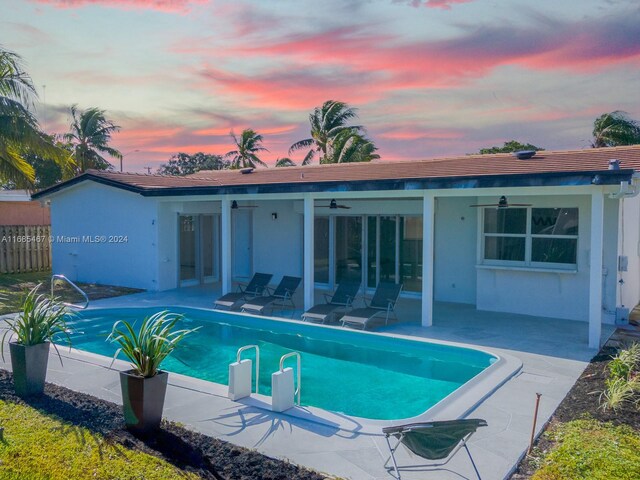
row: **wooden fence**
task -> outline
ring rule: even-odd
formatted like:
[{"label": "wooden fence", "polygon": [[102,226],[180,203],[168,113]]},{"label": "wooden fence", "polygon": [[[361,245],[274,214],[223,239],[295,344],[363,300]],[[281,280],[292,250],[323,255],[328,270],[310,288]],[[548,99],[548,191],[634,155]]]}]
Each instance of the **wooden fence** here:
[{"label": "wooden fence", "polygon": [[0,225],[0,273],[22,273],[49,270],[51,269],[51,233],[50,226],[40,226]]}]

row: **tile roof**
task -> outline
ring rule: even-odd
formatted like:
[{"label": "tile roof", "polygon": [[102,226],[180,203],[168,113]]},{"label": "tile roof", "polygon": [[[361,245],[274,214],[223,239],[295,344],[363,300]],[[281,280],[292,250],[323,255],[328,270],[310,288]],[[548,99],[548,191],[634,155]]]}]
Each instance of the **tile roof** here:
[{"label": "tile roof", "polygon": [[[183,177],[97,171],[89,171],[66,184],[85,177],[137,191],[160,191],[166,189],[186,189],[201,187],[248,187],[261,185],[270,186],[286,185],[290,187],[295,185],[368,181],[381,181],[479,178],[492,176],[505,177],[521,175],[569,174],[607,171],[610,159],[618,159],[622,170],[640,171],[640,145],[567,151],[540,151],[531,159],[521,160],[510,154],[469,155],[417,161],[379,161],[368,163],[337,164],[279,168],[257,168],[252,173],[244,174],[239,170],[201,171],[195,174]],[[35,194],[34,198],[41,197],[66,185],[62,184]]]}]

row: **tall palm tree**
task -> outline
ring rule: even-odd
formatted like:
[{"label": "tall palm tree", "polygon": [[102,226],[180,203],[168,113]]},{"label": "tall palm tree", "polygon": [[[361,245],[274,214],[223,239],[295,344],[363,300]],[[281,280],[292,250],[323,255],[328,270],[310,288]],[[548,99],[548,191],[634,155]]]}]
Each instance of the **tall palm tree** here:
[{"label": "tall palm tree", "polygon": [[95,107],[89,108],[80,112],[75,104],[71,108],[72,122],[70,126],[70,132],[64,135],[64,139],[72,145],[73,155],[76,165],[77,173],[82,173],[88,169],[109,170],[114,166],[100,154],[106,154],[117,159],[123,158],[121,152],[109,146],[112,134],[121,128],[106,118],[105,111]]},{"label": "tall palm tree", "polygon": [[236,145],[237,149],[226,153],[223,157],[227,158],[231,158],[231,162],[230,169],[250,168],[255,168],[256,164],[266,167],[268,166],[256,155],[260,152],[269,151],[262,146],[263,136],[251,129],[244,129],[239,138],[232,132],[230,134]]},{"label": "tall palm tree", "polygon": [[615,111],[603,114],[594,121],[592,147],[597,148],[615,146],[640,144],[640,124],[632,119],[623,111]]},{"label": "tall palm tree", "polygon": [[311,137],[297,142],[292,145],[289,150],[289,155],[296,151],[310,148],[303,160],[302,165],[307,165],[311,163],[317,155],[319,158],[320,163],[331,163],[327,161],[332,139],[342,132],[347,131],[355,134],[359,133],[363,130],[363,126],[353,126],[347,125],[347,122],[357,117],[356,109],[343,102],[328,100],[320,107],[316,107],[309,117],[311,126]]},{"label": "tall palm tree", "polygon": [[362,135],[345,130],[340,133],[333,138],[331,144],[331,148],[326,158],[322,163],[340,163],[363,162],[368,162],[381,157],[374,152],[378,149],[372,142]]},{"label": "tall palm tree", "polygon": [[290,158],[286,157],[276,159],[275,167],[283,167],[296,166],[295,162],[293,162]]},{"label": "tall palm tree", "polygon": [[51,139],[40,130],[37,119],[31,111],[34,105],[37,94],[31,78],[22,67],[20,56],[0,47],[0,182],[9,182],[21,187],[32,187],[35,179],[35,173],[33,168],[27,161],[25,157],[30,154],[53,160],[60,165],[64,164],[68,157],[63,151],[55,146]]}]

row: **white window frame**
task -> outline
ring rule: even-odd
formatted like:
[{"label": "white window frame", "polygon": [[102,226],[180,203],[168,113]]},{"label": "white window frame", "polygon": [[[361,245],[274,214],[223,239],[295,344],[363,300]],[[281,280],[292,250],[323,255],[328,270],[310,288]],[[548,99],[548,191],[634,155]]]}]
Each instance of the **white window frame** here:
[{"label": "white window frame", "polygon": [[[578,209],[578,217],[580,220],[580,209],[576,206],[529,206],[525,207],[507,207],[510,208],[518,208],[526,210],[526,230],[524,234],[506,233],[484,233],[485,214],[487,207],[480,209],[478,230],[480,240],[478,254],[479,265],[502,267],[522,267],[540,270],[562,270],[575,271],[578,267],[578,255],[580,243],[580,235],[562,235],[532,234],[532,209],[539,209],[547,208],[556,209]],[[568,239],[576,241],[576,263],[571,264],[544,262],[536,262],[532,261],[532,244],[534,238]],[[524,260],[520,261],[487,259],[485,257],[485,239],[489,237],[525,238],[525,247]]]}]

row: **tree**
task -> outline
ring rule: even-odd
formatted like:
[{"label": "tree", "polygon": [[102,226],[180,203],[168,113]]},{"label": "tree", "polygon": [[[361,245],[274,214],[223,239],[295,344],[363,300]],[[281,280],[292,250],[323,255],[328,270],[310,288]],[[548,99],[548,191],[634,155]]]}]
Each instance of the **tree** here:
[{"label": "tree", "polygon": [[510,153],[520,151],[541,151],[545,149],[528,143],[521,143],[515,140],[511,140],[504,143],[505,144],[501,147],[494,146],[489,148],[481,148],[479,152],[481,154]]},{"label": "tree", "polygon": [[311,126],[311,137],[297,142],[292,145],[289,150],[289,154],[304,149],[309,149],[302,162],[302,165],[308,165],[318,156],[320,163],[331,163],[331,142],[336,136],[345,131],[350,133],[358,134],[363,131],[363,126],[355,126],[346,124],[351,120],[357,117],[356,110],[343,102],[328,100],[320,107],[316,107],[309,117]]},{"label": "tree", "polygon": [[372,142],[362,135],[352,132],[348,130],[344,130],[334,137],[331,142],[331,147],[326,159],[320,163],[340,163],[363,162],[368,162],[372,160],[380,158],[378,154],[374,153],[377,149]]},{"label": "tree", "polygon": [[76,165],[76,173],[82,173],[88,169],[107,170],[113,169],[113,165],[100,154],[106,154],[117,159],[123,158],[121,152],[109,146],[112,134],[121,128],[106,118],[105,111],[95,107],[89,108],[80,112],[75,104],[71,108],[72,122],[70,126],[70,132],[64,135],[64,139],[72,145],[74,158]]},{"label": "tree", "polygon": [[286,157],[276,159],[275,167],[285,167],[296,166],[295,162],[293,162],[290,158]]},{"label": "tree", "polygon": [[31,112],[37,95],[34,85],[30,77],[22,67],[20,56],[0,47],[0,183],[7,183],[19,187],[32,188],[35,180],[35,171],[25,157],[30,154],[40,155],[44,158],[49,158],[56,162],[61,167],[68,163],[68,156],[53,143],[50,138],[41,131],[35,115]]},{"label": "tree", "polygon": [[239,138],[232,132],[230,134],[236,145],[237,149],[226,153],[223,157],[231,159],[230,169],[248,168],[256,168],[256,164],[268,167],[257,155],[257,153],[269,150],[262,146],[263,136],[251,129],[244,129]]},{"label": "tree", "polygon": [[626,112],[620,111],[615,111],[603,114],[594,121],[592,147],[596,148],[616,146],[640,144],[640,124],[636,121],[630,118]]},{"label": "tree", "polygon": [[173,155],[167,163],[163,164],[158,168],[157,173],[163,175],[183,176],[192,174],[202,170],[222,170],[230,167],[230,162],[225,160],[219,155],[206,154],[201,152],[190,155],[181,152]]}]

